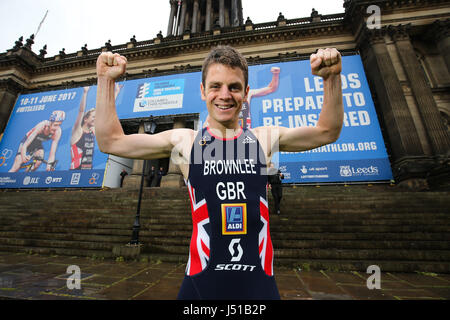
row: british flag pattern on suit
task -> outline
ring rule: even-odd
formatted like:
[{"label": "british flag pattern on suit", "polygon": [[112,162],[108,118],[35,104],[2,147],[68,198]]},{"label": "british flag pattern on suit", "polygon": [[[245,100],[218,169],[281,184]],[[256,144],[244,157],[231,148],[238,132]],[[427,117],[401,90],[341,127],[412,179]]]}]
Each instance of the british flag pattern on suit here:
[{"label": "british flag pattern on suit", "polygon": [[206,127],[199,131],[194,141],[191,151],[188,179],[185,181],[189,192],[193,225],[185,276],[177,299],[280,299],[273,273],[273,248],[270,233],[267,197],[267,181],[265,157],[258,140],[250,130],[242,129],[232,138],[224,139],[216,136]]},{"label": "british flag pattern on suit", "polygon": [[195,194],[195,190],[188,181],[188,189],[191,202],[191,206],[193,225],[193,231],[191,239],[188,263],[186,267],[186,275],[193,275],[202,271],[208,264],[210,254],[209,243],[210,242],[209,235],[209,217],[205,199],[204,198],[199,201],[198,202]]}]

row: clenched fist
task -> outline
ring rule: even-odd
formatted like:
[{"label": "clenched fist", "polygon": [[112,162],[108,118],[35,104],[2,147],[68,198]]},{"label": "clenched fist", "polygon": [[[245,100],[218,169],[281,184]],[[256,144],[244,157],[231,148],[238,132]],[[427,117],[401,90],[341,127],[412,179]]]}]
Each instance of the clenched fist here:
[{"label": "clenched fist", "polygon": [[325,49],[320,49],[314,54],[310,55],[310,61],[312,74],[322,77],[323,79],[327,79],[331,75],[338,75],[342,70],[341,56],[338,50],[334,48],[327,48]]},{"label": "clenched fist", "polygon": [[271,71],[272,74],[279,74],[280,72],[280,68],[278,67],[272,67],[270,71]]},{"label": "clenched fist", "polygon": [[97,77],[105,77],[114,80],[116,79],[125,73],[127,61],[126,57],[120,55],[116,53],[108,52],[104,52],[98,57],[96,66],[97,72]]}]

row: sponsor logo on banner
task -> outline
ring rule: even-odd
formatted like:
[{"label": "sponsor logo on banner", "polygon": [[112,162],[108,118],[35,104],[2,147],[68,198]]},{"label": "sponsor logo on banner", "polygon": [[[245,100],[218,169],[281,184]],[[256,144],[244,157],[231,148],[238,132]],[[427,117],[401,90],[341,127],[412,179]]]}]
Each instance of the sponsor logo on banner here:
[{"label": "sponsor logo on banner", "polygon": [[25,185],[38,184],[39,182],[39,177],[35,177],[25,176],[24,180],[23,181],[23,185]]},{"label": "sponsor logo on banner", "polygon": [[247,216],[246,203],[241,203],[237,204],[221,204],[222,214],[222,234],[225,235],[247,234]]},{"label": "sponsor logo on banner", "polygon": [[330,176],[327,174],[328,168],[329,167],[309,167],[309,168],[304,165],[302,165],[300,169],[301,174],[300,178],[303,179],[308,179],[327,178]]},{"label": "sponsor logo on banner", "polygon": [[139,85],[137,92],[133,111],[136,112],[182,108],[183,104],[184,88],[184,79],[171,79],[173,80],[158,81],[146,82]]},{"label": "sponsor logo on banner", "polygon": [[80,183],[81,173],[73,173],[71,177],[70,185],[78,185]]},{"label": "sponsor logo on banner", "polygon": [[343,177],[348,177],[352,176],[352,172],[350,166],[340,166],[340,175]]},{"label": "sponsor logo on banner", "polygon": [[98,179],[99,181],[100,175],[98,173],[94,173],[91,176],[90,180],[89,178],[89,184],[94,185],[92,184],[97,184]]},{"label": "sponsor logo on banner", "polygon": [[16,179],[14,179],[8,176],[4,177],[0,177],[0,185],[11,184],[12,184],[16,183]]},{"label": "sponsor logo on banner", "polygon": [[379,175],[379,168],[375,166],[371,165],[373,166],[365,167],[360,167],[344,166],[340,166],[340,174],[342,177],[361,176],[372,176]]},{"label": "sponsor logo on banner", "polygon": [[48,184],[57,183],[61,183],[63,178],[61,177],[53,177],[49,176],[45,179],[45,183]]}]

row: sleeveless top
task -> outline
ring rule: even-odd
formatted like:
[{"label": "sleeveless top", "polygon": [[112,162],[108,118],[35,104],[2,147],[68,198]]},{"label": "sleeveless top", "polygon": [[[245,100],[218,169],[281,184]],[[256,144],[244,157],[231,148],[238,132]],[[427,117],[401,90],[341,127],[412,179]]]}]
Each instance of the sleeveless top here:
[{"label": "sleeveless top", "polygon": [[195,138],[191,151],[188,179],[186,183],[188,187],[191,205],[193,227],[186,273],[177,299],[280,299],[273,273],[273,251],[269,228],[269,220],[267,198],[267,181],[265,156],[257,139],[250,130],[242,129],[236,137],[229,139],[224,139],[214,136],[208,128],[204,128]]},{"label": "sleeveless top", "polygon": [[95,144],[95,135],[91,132],[88,133],[84,132],[76,144],[71,145],[71,162],[70,169],[74,170],[83,169],[92,169],[93,157],[94,150]]},{"label": "sleeveless top", "polygon": [[[53,136],[52,132],[47,135],[43,133],[38,133],[28,146],[27,149],[27,154],[31,154],[40,149],[43,149],[43,145],[42,143],[49,140],[53,137]],[[29,130],[21,141],[20,144],[24,144],[28,138],[36,129],[36,127],[35,127],[30,130]],[[45,126],[50,126],[50,122],[47,120],[45,120]],[[20,154],[21,145],[17,153],[18,154]]]}]

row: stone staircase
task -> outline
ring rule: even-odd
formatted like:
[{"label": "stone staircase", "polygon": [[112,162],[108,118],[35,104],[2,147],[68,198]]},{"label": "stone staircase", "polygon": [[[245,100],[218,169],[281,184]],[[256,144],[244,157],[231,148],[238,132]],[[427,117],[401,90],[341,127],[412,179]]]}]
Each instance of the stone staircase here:
[{"label": "stone staircase", "polygon": [[[281,216],[270,215],[271,234],[275,251],[275,264],[305,269],[350,270],[366,271],[368,266],[375,264],[384,272],[425,272],[450,273],[450,192],[410,192],[386,185],[369,186],[353,185],[352,186],[290,187],[284,188]],[[114,258],[114,248],[123,246],[129,242],[137,206],[138,190],[116,189],[112,190],[42,191],[0,191],[0,251],[22,252],[31,253]],[[144,192],[141,208],[141,221],[140,240],[143,244],[139,258],[156,259],[166,261],[187,262],[188,249],[192,228],[187,188],[168,189],[146,188]]]}]

